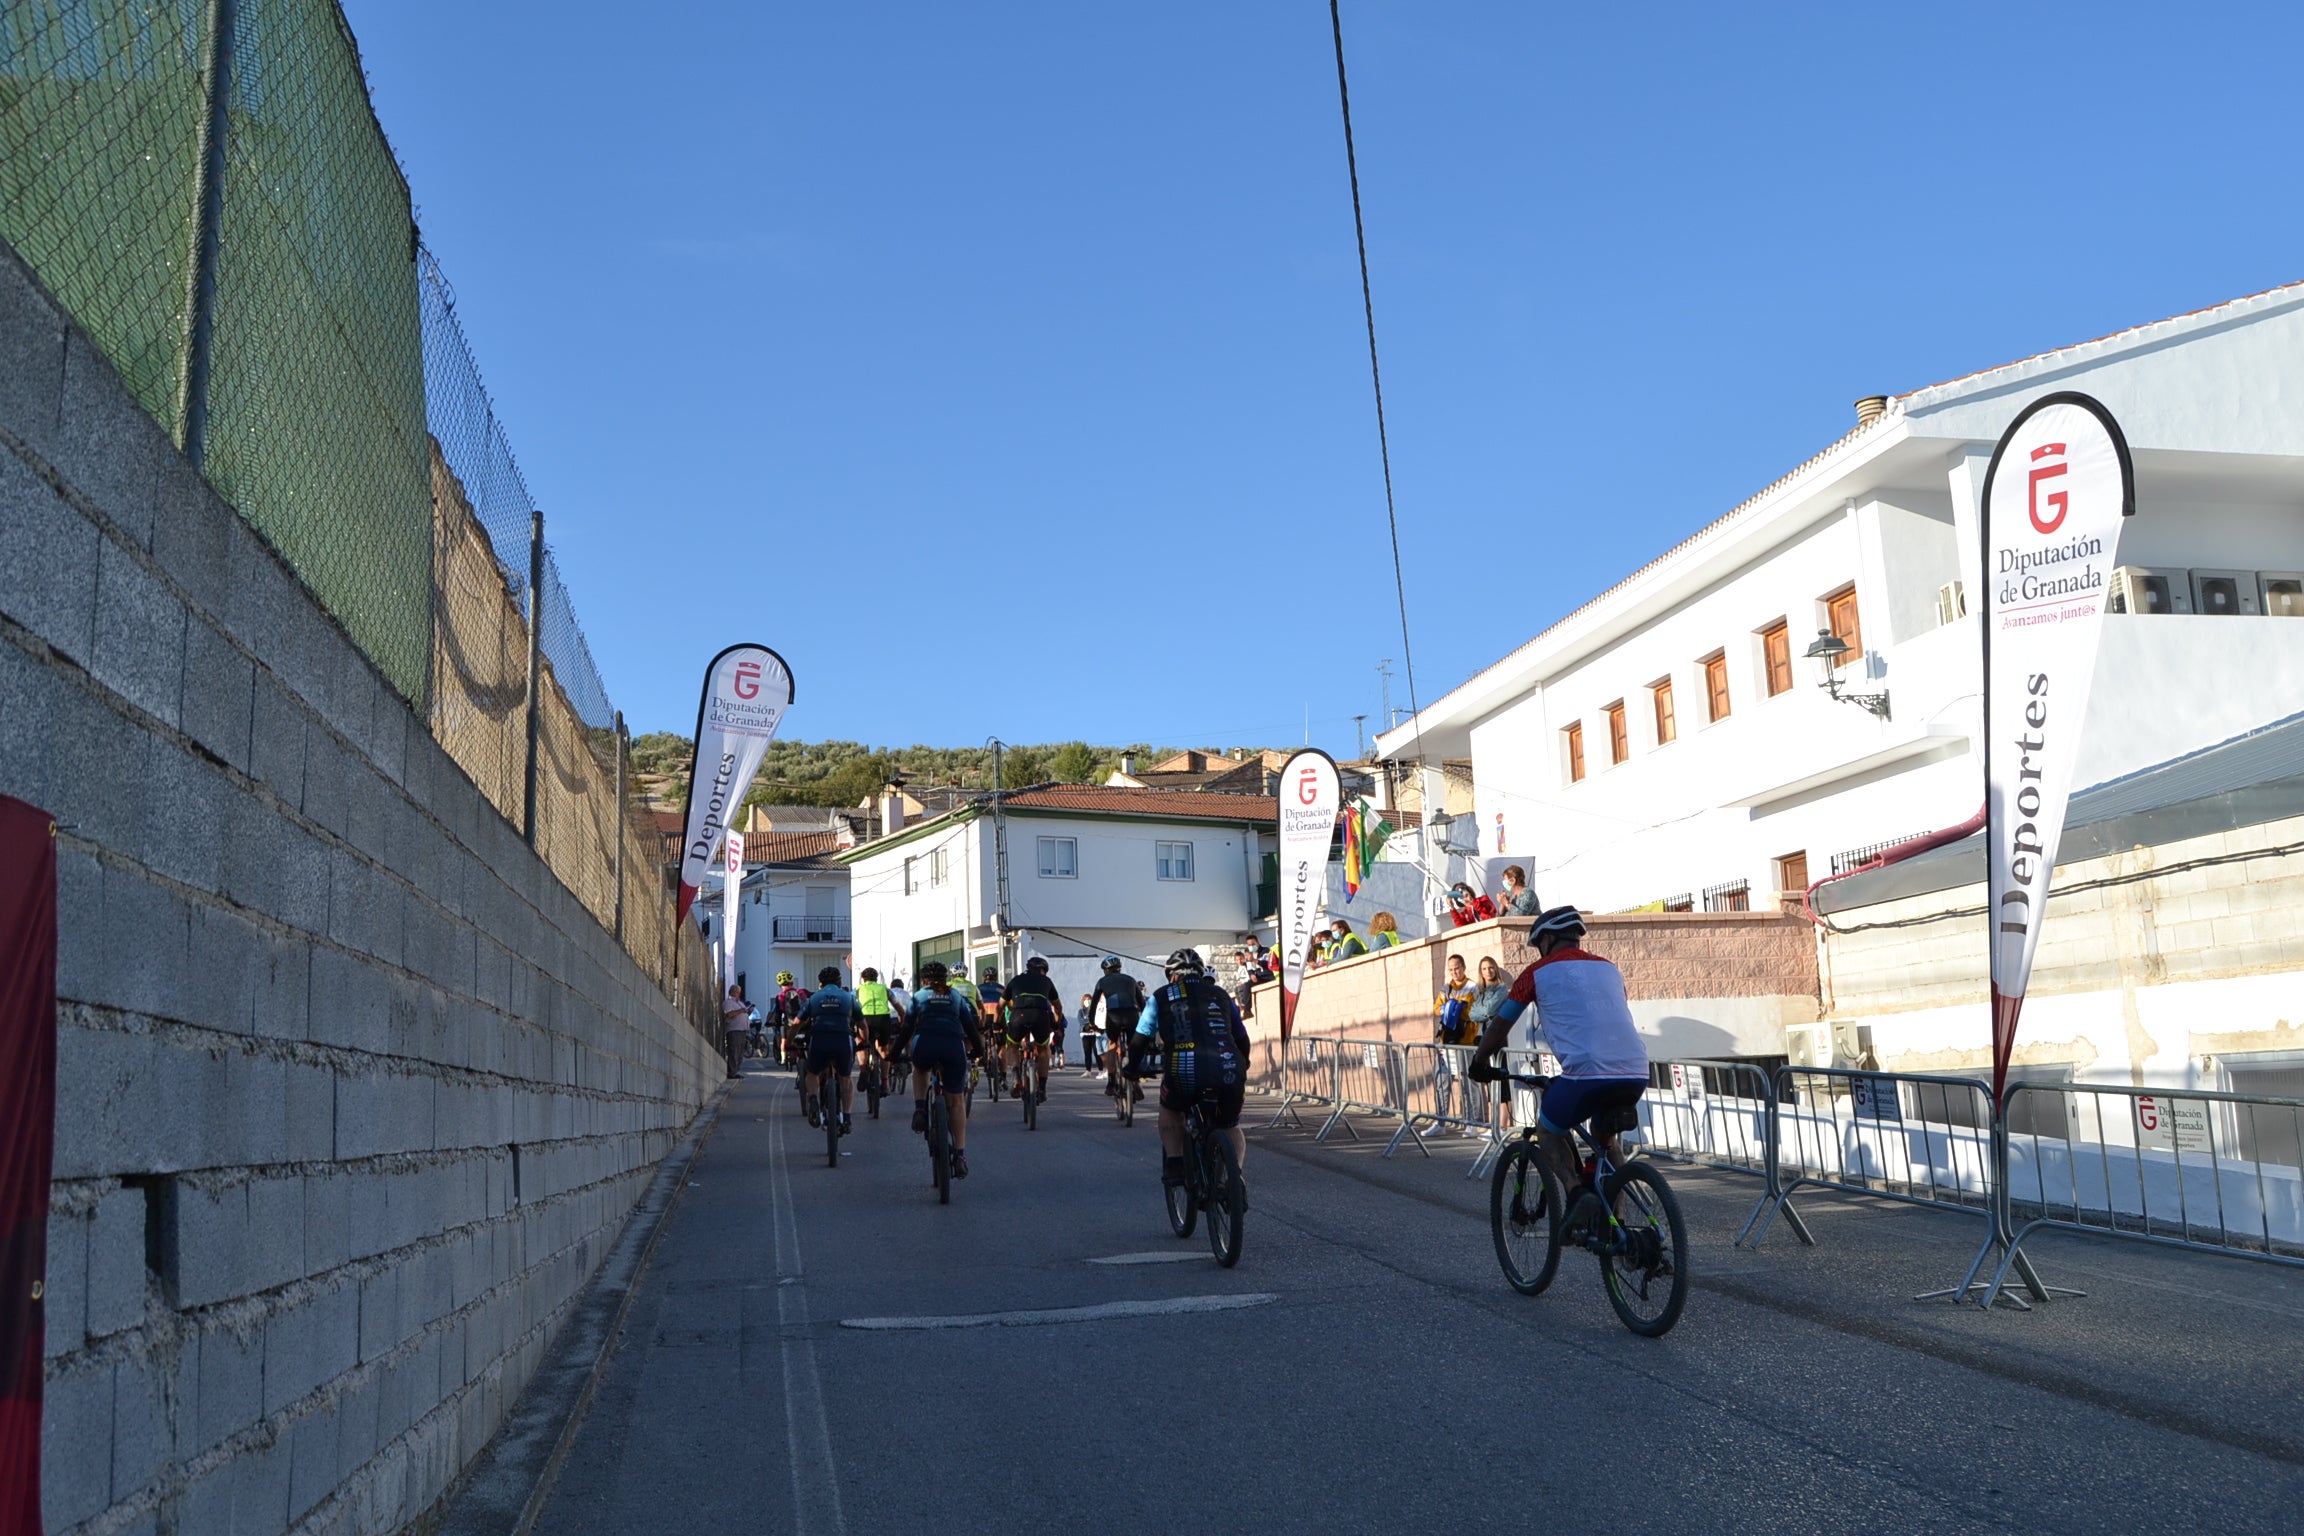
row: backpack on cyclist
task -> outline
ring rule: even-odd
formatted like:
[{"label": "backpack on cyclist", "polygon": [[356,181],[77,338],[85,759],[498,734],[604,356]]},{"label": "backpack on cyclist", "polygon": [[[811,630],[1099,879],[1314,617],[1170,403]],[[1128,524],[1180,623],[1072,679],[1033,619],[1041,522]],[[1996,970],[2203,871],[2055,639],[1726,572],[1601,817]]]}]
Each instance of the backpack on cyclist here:
[{"label": "backpack on cyclist", "polygon": [[1185,1095],[1209,1094],[1242,1085],[1245,1076],[1222,990],[1203,979],[1164,987],[1157,996],[1158,1030],[1168,1058],[1167,1076],[1170,1086]]}]

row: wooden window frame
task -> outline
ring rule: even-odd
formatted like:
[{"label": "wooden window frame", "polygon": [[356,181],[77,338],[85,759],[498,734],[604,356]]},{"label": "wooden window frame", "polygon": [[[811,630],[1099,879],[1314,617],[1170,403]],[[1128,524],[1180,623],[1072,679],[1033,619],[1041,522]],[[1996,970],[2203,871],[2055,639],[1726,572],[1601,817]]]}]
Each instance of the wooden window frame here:
[{"label": "wooden window frame", "polygon": [[1788,619],[1780,618],[1759,631],[1762,653],[1764,686],[1767,697],[1773,698],[1792,691],[1795,682],[1791,656]]},{"label": "wooden window frame", "polygon": [[1619,699],[1606,706],[1604,711],[1609,727],[1609,744],[1612,766],[1619,766],[1627,762],[1630,756],[1629,728],[1625,700]]},{"label": "wooden window frame", "polygon": [[[1848,583],[1826,595],[1822,600],[1825,611],[1825,628],[1849,647],[1835,664],[1835,670],[1861,662],[1864,656],[1859,605],[1855,583]],[[1846,618],[1846,627],[1842,627],[1843,612]]]},{"label": "wooden window frame", "polygon": [[1732,698],[1725,651],[1721,650],[1699,659],[1698,665],[1704,677],[1708,723],[1717,723],[1728,718],[1732,713]]},{"label": "wooden window frame", "polygon": [[1676,711],[1673,681],[1668,675],[1650,685],[1657,745],[1661,747],[1677,739]]},{"label": "wooden window frame", "polygon": [[1563,730],[1567,754],[1569,783],[1579,783],[1585,779],[1587,772],[1583,741],[1583,723],[1580,719]]}]

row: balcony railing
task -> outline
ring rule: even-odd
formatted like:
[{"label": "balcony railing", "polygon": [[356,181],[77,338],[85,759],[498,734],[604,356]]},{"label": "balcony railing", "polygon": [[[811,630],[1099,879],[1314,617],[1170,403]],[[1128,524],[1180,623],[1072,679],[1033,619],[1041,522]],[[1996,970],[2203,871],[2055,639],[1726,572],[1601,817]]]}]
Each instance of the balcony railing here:
[{"label": "balcony railing", "polygon": [[774,916],[772,920],[772,941],[779,943],[847,943],[851,936],[851,920],[847,917],[819,916]]}]

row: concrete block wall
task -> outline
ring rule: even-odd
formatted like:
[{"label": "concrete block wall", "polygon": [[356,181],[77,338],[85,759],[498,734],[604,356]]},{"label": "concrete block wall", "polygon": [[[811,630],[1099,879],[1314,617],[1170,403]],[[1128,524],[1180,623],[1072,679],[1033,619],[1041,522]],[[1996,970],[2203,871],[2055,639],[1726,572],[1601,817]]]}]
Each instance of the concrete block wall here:
[{"label": "concrete block wall", "polygon": [[[1637,1021],[1654,1036],[1651,1050],[1687,1055],[1784,1054],[1783,1028],[1819,1017],[1817,945],[1807,919],[1778,912],[1709,914],[1591,914],[1586,947],[1620,966]],[[1509,978],[1537,958],[1525,941],[1528,918],[1485,921],[1381,950],[1310,973],[1299,1001],[1295,1033],[1422,1044],[1432,1039],[1432,1005],[1442,986],[1447,955],[1460,954],[1475,977],[1482,957],[1494,957]],[[1277,985],[1258,988],[1252,1034],[1260,1041],[1278,1028]]]},{"label": "concrete block wall", "polygon": [[0,790],[49,810],[61,823],[57,1129],[48,1275],[44,1503],[50,1533],[387,1532],[427,1510],[493,1433],[661,1159],[724,1074],[714,1050],[523,842],[265,542],[205,485],[11,252],[0,247]]}]

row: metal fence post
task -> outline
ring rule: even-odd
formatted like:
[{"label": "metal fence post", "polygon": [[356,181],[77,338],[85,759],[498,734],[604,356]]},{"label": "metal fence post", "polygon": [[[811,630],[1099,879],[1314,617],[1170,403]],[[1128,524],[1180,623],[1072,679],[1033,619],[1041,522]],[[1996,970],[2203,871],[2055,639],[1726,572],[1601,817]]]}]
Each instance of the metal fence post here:
[{"label": "metal fence post", "polygon": [[615,886],[613,931],[619,944],[623,943],[626,867],[626,847],[629,840],[629,826],[626,808],[628,739],[624,717],[619,709],[614,716],[614,744],[616,756],[615,789],[615,845],[614,874]]},{"label": "metal fence post", "polygon": [[177,444],[195,470],[203,469],[208,413],[208,384],[211,368],[224,183],[227,164],[234,41],[236,34],[236,0],[208,0],[205,10],[209,49],[202,82],[204,110],[198,143],[191,247],[186,271],[185,322],[181,346],[175,418]]},{"label": "metal fence post", "polygon": [[529,623],[526,698],[523,837],[532,849],[536,844],[539,731],[541,688],[541,631],[543,596],[542,584],[544,557],[543,514],[540,509],[532,511],[529,569]]}]

